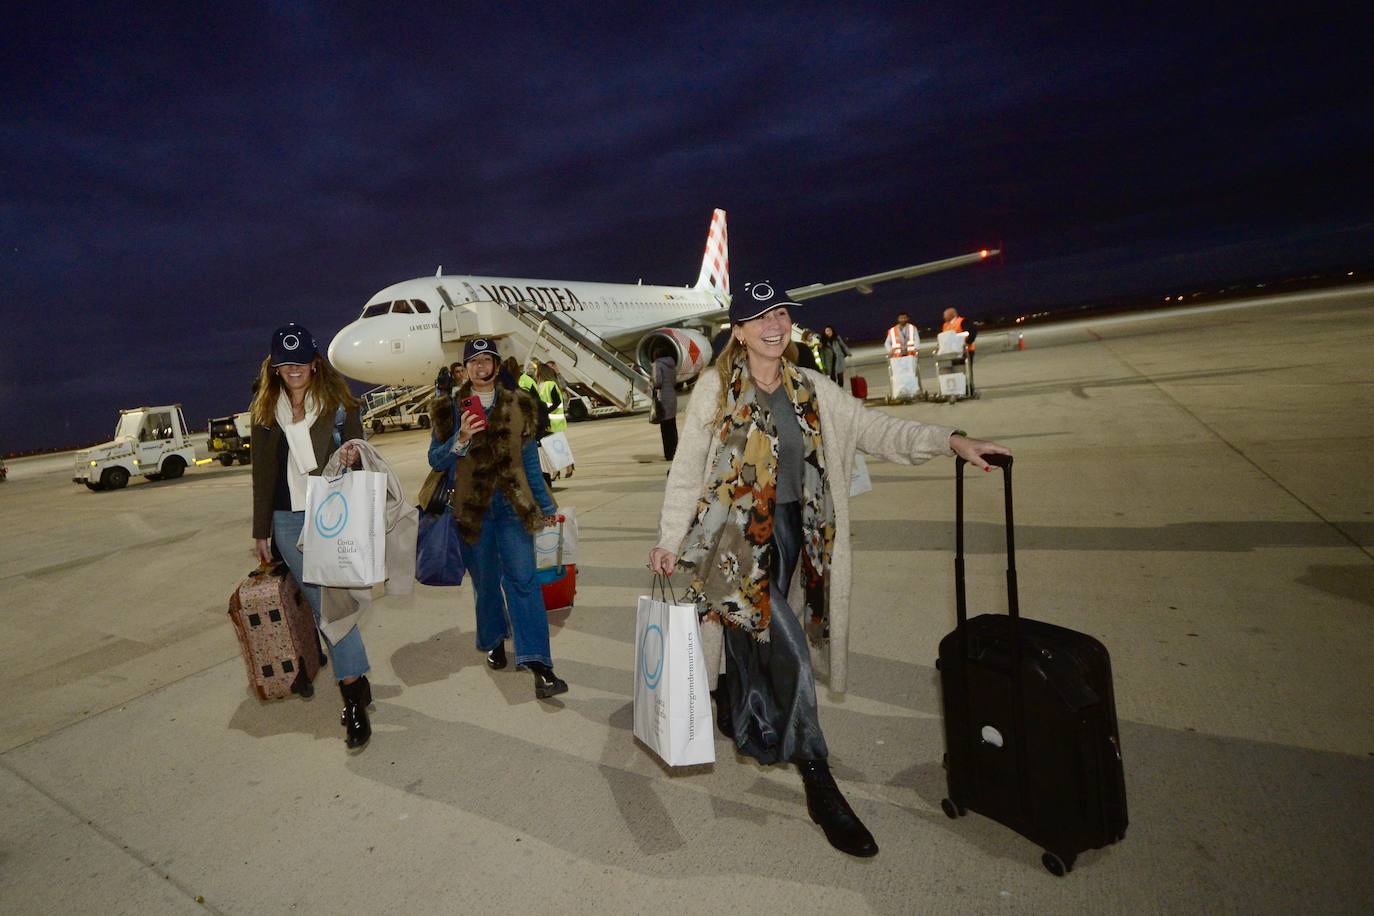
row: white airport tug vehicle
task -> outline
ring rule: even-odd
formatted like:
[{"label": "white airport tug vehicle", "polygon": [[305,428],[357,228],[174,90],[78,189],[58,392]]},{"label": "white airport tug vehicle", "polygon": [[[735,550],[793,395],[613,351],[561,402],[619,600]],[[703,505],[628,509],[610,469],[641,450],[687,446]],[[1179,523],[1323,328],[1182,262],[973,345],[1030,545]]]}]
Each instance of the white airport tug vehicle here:
[{"label": "white airport tug vehicle", "polygon": [[132,475],[139,474],[151,480],[180,478],[188,466],[195,463],[195,451],[190,439],[180,404],[166,406],[142,407],[122,411],[113,439],[77,453],[73,481],[84,484],[91,490],[119,489],[125,487]]}]

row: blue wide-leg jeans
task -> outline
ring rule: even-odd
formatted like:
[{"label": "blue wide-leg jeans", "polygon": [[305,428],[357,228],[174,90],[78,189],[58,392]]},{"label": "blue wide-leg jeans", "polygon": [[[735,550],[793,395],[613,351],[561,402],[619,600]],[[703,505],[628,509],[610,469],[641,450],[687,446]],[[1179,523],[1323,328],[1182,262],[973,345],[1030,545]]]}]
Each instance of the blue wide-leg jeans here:
[{"label": "blue wide-leg jeans", "polygon": [[[277,510],[273,514],[273,539],[279,552],[296,580],[302,593],[313,612],[318,627],[321,614],[321,586],[304,583],[302,578],[303,556],[297,544],[303,528],[305,512]],[[327,636],[324,641],[328,645],[336,679],[341,681],[366,674],[370,666],[360,633],[356,625],[336,644],[330,644]]]},{"label": "blue wide-leg jeans", "polygon": [[484,653],[493,649],[507,637],[513,638],[516,665],[536,662],[552,666],[548,619],[536,573],[533,535],[526,528],[505,496],[497,491],[485,513],[477,542],[473,545],[460,538],[460,547],[465,565],[474,587],[476,611],[476,647]]}]

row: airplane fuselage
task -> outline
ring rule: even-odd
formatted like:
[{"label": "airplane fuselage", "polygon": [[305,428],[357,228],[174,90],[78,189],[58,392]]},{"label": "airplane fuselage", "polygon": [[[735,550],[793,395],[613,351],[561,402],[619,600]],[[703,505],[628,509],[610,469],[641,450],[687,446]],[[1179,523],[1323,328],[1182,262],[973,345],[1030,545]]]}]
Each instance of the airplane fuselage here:
[{"label": "airplane fuselage", "polygon": [[391,385],[418,385],[432,382],[439,368],[461,358],[462,345],[459,341],[443,342],[440,329],[440,312],[450,304],[461,310],[470,302],[520,303],[539,312],[565,314],[615,346],[632,350],[641,337],[655,328],[678,325],[693,318],[719,312],[726,305],[711,291],[685,287],[542,280],[523,278],[442,275],[408,280],[386,287],[371,297],[358,318],[340,331],[328,348],[331,362],[345,374],[360,381]]}]

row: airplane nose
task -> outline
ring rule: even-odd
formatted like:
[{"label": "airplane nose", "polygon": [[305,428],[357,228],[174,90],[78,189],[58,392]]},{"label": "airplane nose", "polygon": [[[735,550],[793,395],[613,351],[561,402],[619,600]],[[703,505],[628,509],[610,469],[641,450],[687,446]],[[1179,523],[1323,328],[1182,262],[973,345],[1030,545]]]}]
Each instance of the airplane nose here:
[{"label": "airplane nose", "polygon": [[328,357],[332,365],[345,375],[359,381],[379,384],[385,381],[378,376],[383,369],[382,356],[390,350],[390,341],[380,333],[370,331],[359,322],[354,322],[341,330],[332,340],[328,349]]}]

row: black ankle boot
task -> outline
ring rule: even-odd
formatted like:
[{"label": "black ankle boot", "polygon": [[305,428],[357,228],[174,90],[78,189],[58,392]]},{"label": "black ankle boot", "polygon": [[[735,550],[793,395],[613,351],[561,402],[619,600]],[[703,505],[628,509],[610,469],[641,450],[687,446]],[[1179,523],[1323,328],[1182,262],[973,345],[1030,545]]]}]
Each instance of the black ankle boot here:
[{"label": "black ankle boot", "polygon": [[539,662],[528,662],[523,666],[534,674],[535,684],[535,691],[537,699],[546,699],[567,692],[568,686],[566,682],[556,676],[551,667]]},{"label": "black ankle boot", "polygon": [[731,740],[735,740],[731,703],[728,692],[723,682],[723,675],[720,686],[710,694],[715,703],[716,715],[716,723],[720,733]]},{"label": "black ankle boot", "polygon": [[838,850],[857,857],[870,857],[876,855],[879,850],[874,838],[850,807],[835,782],[826,760],[797,761],[797,766],[802,776],[806,793],[808,811],[813,821],[821,826],[830,844]]},{"label": "black ankle boot", "polygon": [[372,701],[369,681],[364,675],[348,685],[339,681],[339,686],[344,702],[341,723],[346,729],[346,746],[351,749],[362,748],[369,740],[372,732],[367,710]]},{"label": "black ankle boot", "polygon": [[486,662],[488,666],[494,670],[498,670],[506,668],[508,663],[505,649],[503,641],[486,653]]}]

